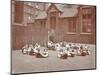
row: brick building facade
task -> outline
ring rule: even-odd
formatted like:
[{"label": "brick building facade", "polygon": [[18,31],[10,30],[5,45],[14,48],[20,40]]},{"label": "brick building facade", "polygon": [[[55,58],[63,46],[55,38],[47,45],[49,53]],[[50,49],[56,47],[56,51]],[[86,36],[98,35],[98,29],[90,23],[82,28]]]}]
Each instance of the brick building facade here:
[{"label": "brick building facade", "polygon": [[15,1],[12,1],[12,36],[12,48],[14,49],[18,49],[22,47],[26,43],[33,43],[33,44],[37,42],[43,45],[44,44],[45,44],[50,40],[54,42],[66,41],[69,42],[84,43],[95,44],[96,34],[95,30],[96,28],[96,20],[95,22],[96,16],[96,8],[95,6],[85,5],[77,5],[63,4],[45,3],[26,2]]}]

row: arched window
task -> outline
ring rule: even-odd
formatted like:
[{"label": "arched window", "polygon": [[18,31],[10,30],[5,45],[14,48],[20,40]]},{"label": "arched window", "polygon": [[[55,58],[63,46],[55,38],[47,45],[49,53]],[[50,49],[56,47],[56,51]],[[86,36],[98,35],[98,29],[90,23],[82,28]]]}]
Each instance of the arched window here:
[{"label": "arched window", "polygon": [[56,27],[56,14],[57,13],[53,12],[50,14],[50,27],[51,29],[55,29]]}]

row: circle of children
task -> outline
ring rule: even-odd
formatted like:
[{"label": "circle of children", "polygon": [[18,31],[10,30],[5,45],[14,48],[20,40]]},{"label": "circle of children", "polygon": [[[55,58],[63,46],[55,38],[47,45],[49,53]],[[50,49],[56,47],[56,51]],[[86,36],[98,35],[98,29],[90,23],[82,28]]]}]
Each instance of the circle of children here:
[{"label": "circle of children", "polygon": [[61,59],[67,59],[68,57],[83,56],[90,55],[90,47],[85,44],[72,43],[68,42],[70,43],[66,42],[64,42],[54,43],[50,41],[49,41],[47,46],[45,47],[44,47],[37,43],[33,46],[32,44],[27,44],[23,47],[22,48],[22,53],[25,54],[29,55],[33,55],[37,58],[45,58],[49,57],[49,53],[50,51],[48,50],[52,50],[57,52],[57,57]]}]

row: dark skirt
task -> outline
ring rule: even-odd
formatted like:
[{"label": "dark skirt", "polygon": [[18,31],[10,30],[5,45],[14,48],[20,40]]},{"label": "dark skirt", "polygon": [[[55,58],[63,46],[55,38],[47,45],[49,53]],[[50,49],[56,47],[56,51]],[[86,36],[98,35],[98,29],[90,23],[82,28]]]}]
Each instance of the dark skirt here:
[{"label": "dark skirt", "polygon": [[36,58],[44,58],[40,53],[36,53]]},{"label": "dark skirt", "polygon": [[87,53],[83,52],[82,51],[81,56],[86,56],[86,54]]},{"label": "dark skirt", "polygon": [[59,58],[63,59],[67,59],[68,57],[68,55],[66,54],[64,54]]}]

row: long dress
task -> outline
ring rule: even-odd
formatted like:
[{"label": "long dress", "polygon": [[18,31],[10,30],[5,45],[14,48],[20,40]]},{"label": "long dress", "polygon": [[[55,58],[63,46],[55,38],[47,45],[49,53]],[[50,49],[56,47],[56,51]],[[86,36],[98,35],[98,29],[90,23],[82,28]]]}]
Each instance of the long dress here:
[{"label": "long dress", "polygon": [[43,58],[43,57],[40,53],[36,53],[36,58]]},{"label": "long dress", "polygon": [[22,52],[24,53],[22,54],[27,54],[27,48],[24,48]]},{"label": "long dress", "polygon": [[28,50],[28,44],[27,44],[23,47],[22,48],[22,52],[23,54],[27,54]]},{"label": "long dress", "polygon": [[45,58],[49,56],[48,52],[46,51],[47,52],[43,52],[42,56]]},{"label": "long dress", "polygon": [[76,53],[75,53],[74,49],[73,51],[71,51],[70,55],[71,53],[71,57],[74,57]]}]

